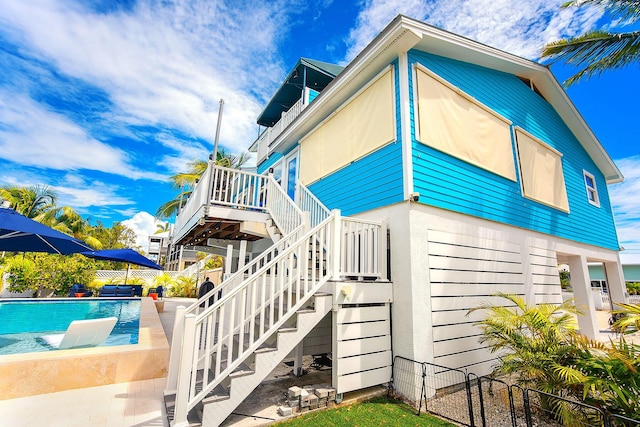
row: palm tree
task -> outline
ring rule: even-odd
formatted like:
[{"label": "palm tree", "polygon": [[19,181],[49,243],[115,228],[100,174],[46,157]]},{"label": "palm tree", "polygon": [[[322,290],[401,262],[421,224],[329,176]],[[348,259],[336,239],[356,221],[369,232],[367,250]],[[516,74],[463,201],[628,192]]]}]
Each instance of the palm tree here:
[{"label": "palm tree", "polygon": [[154,234],[159,234],[164,233],[170,231],[170,223],[166,222],[162,223],[155,224],[157,228]]},{"label": "palm tree", "polygon": [[[193,160],[188,165],[188,171],[174,175],[170,178],[174,188],[180,189],[180,193],[173,199],[160,205],[155,213],[156,219],[167,219],[172,217],[177,214],[181,206],[185,204],[197,183],[208,168],[208,162],[201,160]],[[223,149],[217,151],[216,160],[216,165],[224,167],[238,169],[247,162],[250,157],[248,153],[242,153],[234,155]]]},{"label": "palm tree", "polygon": [[484,331],[479,342],[488,344],[491,351],[499,354],[500,365],[496,368],[498,372],[506,374],[518,374],[518,381],[524,385],[531,386],[545,392],[555,394],[563,382],[556,369],[560,366],[567,352],[567,346],[577,335],[577,327],[574,315],[577,311],[569,300],[560,305],[544,304],[528,306],[522,297],[500,293],[498,296],[505,298],[505,305],[494,305],[484,304],[470,310],[469,313],[479,310],[487,311],[487,316],[482,320],[475,323]]},{"label": "palm tree", "polygon": [[85,242],[96,249],[103,249],[105,244],[94,234],[95,228],[92,226],[89,221],[81,217],[72,207],[65,206],[57,209],[62,213],[56,217],[56,224],[52,227],[64,233],[65,233]]},{"label": "palm tree", "polygon": [[51,190],[46,186],[38,185],[28,187],[20,186],[5,185],[0,188],[0,198],[9,202],[9,207],[23,215],[43,223],[50,223],[54,221],[56,213],[56,206],[57,196],[55,192]]},{"label": "palm tree", "polygon": [[[543,49],[541,56],[542,57],[583,68],[564,83],[568,86],[583,78],[587,79],[595,75],[599,75],[606,70],[618,69],[640,61],[640,31],[622,32],[612,32],[599,29],[577,36],[559,40],[547,44]],[[624,24],[630,24],[640,20],[640,1],[636,0],[572,0],[561,7],[574,7],[593,6],[602,8],[605,12],[619,17]]]},{"label": "palm tree", "polygon": [[636,330],[640,330],[640,304],[617,303],[615,304],[623,308],[614,311],[614,315],[615,313],[623,316],[614,323],[613,327],[621,332],[625,332],[629,328],[631,327]]}]

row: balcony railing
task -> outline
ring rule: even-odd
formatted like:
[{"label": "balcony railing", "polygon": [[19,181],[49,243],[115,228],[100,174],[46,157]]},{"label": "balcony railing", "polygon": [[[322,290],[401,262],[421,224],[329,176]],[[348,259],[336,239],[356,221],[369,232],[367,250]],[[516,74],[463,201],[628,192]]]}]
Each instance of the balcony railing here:
[{"label": "balcony railing", "polygon": [[257,158],[258,162],[267,157],[273,149],[270,145],[286,128],[290,124],[300,115],[307,105],[302,97],[287,111],[282,113],[281,118],[273,127],[268,128],[258,137],[257,150]]}]

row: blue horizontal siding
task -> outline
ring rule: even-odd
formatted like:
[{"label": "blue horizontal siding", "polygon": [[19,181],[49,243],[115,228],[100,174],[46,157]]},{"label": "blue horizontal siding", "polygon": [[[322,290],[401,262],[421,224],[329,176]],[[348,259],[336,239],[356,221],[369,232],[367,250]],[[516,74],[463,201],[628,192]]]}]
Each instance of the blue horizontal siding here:
[{"label": "blue horizontal siding", "polygon": [[388,145],[315,182],[309,186],[310,191],[330,209],[340,209],[343,215],[352,215],[401,201],[403,196],[401,144],[396,142]]},{"label": "blue horizontal siding", "polygon": [[284,157],[283,153],[274,152],[265,160],[257,166],[257,172],[258,174],[262,174],[265,172],[278,161]]},{"label": "blue horizontal siding", "polygon": [[[523,197],[519,181],[514,182],[426,146],[415,139],[415,122],[413,90],[410,90],[414,181],[414,190],[421,193],[421,202],[434,206],[605,248],[618,250],[618,242],[608,193],[604,177],[587,153],[550,104],[534,92],[515,76],[494,70],[417,51],[410,51],[409,56],[410,66],[418,62],[503,116],[563,154],[562,162],[570,212],[564,212]],[[588,203],[583,177],[583,168],[595,176],[600,199],[600,208]],[[410,83],[413,88],[413,74],[409,71]]]}]

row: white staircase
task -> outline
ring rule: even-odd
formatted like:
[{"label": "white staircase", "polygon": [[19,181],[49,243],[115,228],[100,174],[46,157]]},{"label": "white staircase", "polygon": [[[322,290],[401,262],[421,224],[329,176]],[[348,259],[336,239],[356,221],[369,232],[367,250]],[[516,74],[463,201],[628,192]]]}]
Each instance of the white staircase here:
[{"label": "white staircase", "polygon": [[276,337],[273,346],[268,345],[255,351],[252,357],[253,361],[250,365],[245,365],[249,368],[230,375],[229,385],[221,390],[225,398],[221,399],[217,393],[203,400],[203,407],[202,426],[219,426],[267,376],[271,371],[279,365],[282,361],[323,318],[332,308],[332,295],[315,293],[313,308],[301,309],[296,312],[296,327],[283,327],[276,331]]},{"label": "white staircase", "polygon": [[[305,212],[300,211],[271,177],[266,191],[247,196],[247,186],[238,186],[244,194],[242,201],[259,200],[266,205],[273,224],[283,236],[274,245],[187,309],[176,313],[165,401],[169,420],[173,427],[193,425],[218,426],[305,337],[331,309],[333,295],[322,292],[328,281],[351,275],[372,277],[379,273],[379,242],[383,241],[380,223],[344,218],[336,211],[330,213],[302,186],[300,192],[306,195],[301,203]],[[239,200],[227,191],[224,196],[229,200]],[[237,171],[223,170],[227,179]]]}]

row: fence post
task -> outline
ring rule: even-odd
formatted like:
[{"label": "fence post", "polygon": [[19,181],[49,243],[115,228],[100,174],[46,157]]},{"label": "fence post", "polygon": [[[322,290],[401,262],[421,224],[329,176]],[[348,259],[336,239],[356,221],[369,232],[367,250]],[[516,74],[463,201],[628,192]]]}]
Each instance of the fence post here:
[{"label": "fence post", "polygon": [[533,425],[532,420],[530,408],[530,405],[528,393],[528,389],[522,389],[523,399],[523,403],[525,415],[526,425],[529,427]]},{"label": "fence post", "polygon": [[171,344],[169,366],[167,376],[167,385],[164,394],[166,395],[176,393],[179,365],[180,367],[180,352],[182,345],[182,340],[184,333],[184,319],[186,307],[181,305],[176,308]]},{"label": "fence post", "polygon": [[469,413],[470,425],[471,427],[475,427],[473,408],[473,405],[471,391],[471,387],[470,383],[469,376],[466,372],[465,375],[465,385],[467,397],[468,409]]},{"label": "fence post", "polygon": [[332,256],[333,254],[332,267],[332,280],[339,280],[340,278],[341,267],[342,257],[341,249],[342,233],[342,221],[341,217],[340,210],[334,209],[332,212],[334,219],[333,239]]},{"label": "fence post", "polygon": [[174,419],[171,427],[187,427],[189,424],[187,417],[188,413],[189,393],[191,385],[191,374],[193,361],[195,342],[195,315],[191,314],[184,315],[184,335],[182,348],[183,352],[180,360],[180,364],[178,376],[178,382],[175,397]]}]

